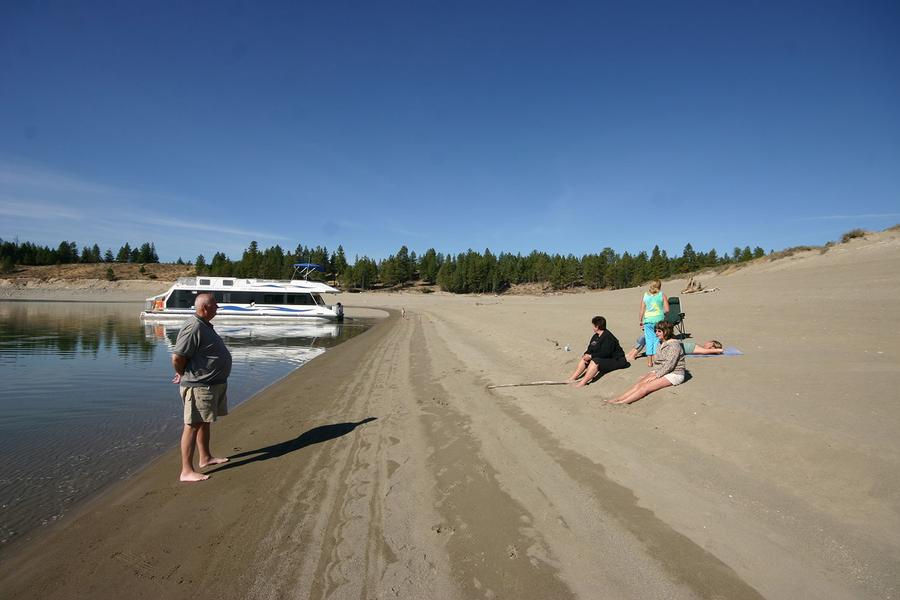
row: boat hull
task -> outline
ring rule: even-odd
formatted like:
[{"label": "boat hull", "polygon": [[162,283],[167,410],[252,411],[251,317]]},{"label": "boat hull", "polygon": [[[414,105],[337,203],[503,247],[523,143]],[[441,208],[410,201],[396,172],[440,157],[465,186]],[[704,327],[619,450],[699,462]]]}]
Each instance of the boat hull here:
[{"label": "boat hull", "polygon": [[[338,316],[331,314],[297,313],[272,312],[268,311],[242,312],[222,310],[221,306],[215,318],[216,323],[232,322],[237,323],[249,322],[264,323],[282,323],[316,321],[321,322],[334,322],[338,320]],[[157,323],[179,323],[194,314],[195,310],[186,310],[184,311],[164,311],[160,312],[144,311],[140,314],[141,321]]]}]

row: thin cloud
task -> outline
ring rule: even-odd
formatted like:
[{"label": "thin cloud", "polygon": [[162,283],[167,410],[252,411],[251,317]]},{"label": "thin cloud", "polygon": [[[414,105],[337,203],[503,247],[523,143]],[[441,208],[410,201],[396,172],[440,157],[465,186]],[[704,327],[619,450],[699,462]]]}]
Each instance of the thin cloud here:
[{"label": "thin cloud", "polygon": [[244,230],[221,225],[200,223],[190,223],[176,220],[153,218],[139,218],[134,220],[141,223],[201,231],[207,231],[225,234],[236,235],[253,238],[280,240],[285,240],[289,237],[279,234],[246,230]]},{"label": "thin cloud", "polygon": [[71,208],[57,204],[53,204],[29,200],[18,200],[5,198],[0,198],[0,215],[42,220],[68,219],[73,220],[82,220],[83,216],[80,212],[72,211]]},{"label": "thin cloud", "polygon": [[[226,235],[269,240],[287,240],[287,236],[277,233],[250,230],[224,225],[154,217],[142,212],[139,207],[149,204],[184,205],[195,205],[194,201],[141,190],[124,189],[93,182],[45,169],[0,162],[0,189],[4,188],[17,196],[0,196],[0,214],[5,216],[50,221],[56,219],[81,220],[91,220],[95,227],[101,224],[113,229],[122,229],[124,224],[152,225],[172,228],[211,232]],[[76,203],[78,210],[48,199],[66,197],[69,203]],[[25,201],[22,197],[38,199]]]},{"label": "thin cloud", "polygon": [[7,164],[0,164],[0,185],[10,186],[74,194],[85,194],[109,196],[130,196],[135,193],[126,190],[83,180],[48,170]]},{"label": "thin cloud", "polygon": [[804,217],[796,219],[798,221],[834,220],[849,220],[869,218],[896,218],[900,217],[900,213],[888,213],[874,214],[870,213],[868,214],[844,215],[829,215],[808,217]]}]

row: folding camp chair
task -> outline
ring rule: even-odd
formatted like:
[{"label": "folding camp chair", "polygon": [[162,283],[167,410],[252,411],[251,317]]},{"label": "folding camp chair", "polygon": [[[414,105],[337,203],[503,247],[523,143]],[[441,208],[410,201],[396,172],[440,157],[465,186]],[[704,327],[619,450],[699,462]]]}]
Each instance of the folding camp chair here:
[{"label": "folding camp chair", "polygon": [[665,316],[664,320],[672,324],[679,335],[680,340],[689,337],[685,332],[684,321],[685,313],[681,312],[681,305],[678,297],[668,297],[669,309]]}]

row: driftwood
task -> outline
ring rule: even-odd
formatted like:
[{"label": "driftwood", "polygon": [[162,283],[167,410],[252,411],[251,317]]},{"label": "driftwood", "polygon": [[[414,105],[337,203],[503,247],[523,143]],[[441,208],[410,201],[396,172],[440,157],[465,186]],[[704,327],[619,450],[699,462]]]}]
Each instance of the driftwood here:
[{"label": "driftwood", "polygon": [[691,276],[685,288],[681,290],[681,294],[685,294],[696,293],[702,291],[702,285],[699,281],[695,281],[693,276]]},{"label": "driftwood", "polygon": [[489,385],[488,384],[487,389],[491,389],[511,387],[533,386],[546,385],[564,385],[572,381],[534,381],[536,382],[516,383],[505,384]]},{"label": "driftwood", "polygon": [[695,281],[693,275],[689,280],[687,285],[681,292],[681,294],[704,293],[708,293],[718,291],[720,289],[716,287],[712,288],[704,289],[702,285],[699,281]]}]

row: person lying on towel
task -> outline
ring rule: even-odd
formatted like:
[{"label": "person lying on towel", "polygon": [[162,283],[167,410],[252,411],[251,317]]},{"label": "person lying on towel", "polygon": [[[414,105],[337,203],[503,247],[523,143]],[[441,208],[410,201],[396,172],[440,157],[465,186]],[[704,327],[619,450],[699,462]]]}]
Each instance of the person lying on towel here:
[{"label": "person lying on towel", "polygon": [[[703,355],[722,354],[724,350],[722,343],[716,340],[710,340],[700,344],[682,339],[681,344],[685,354]],[[635,345],[626,355],[626,359],[633,362],[641,353],[645,345],[645,338],[642,336],[636,340]]]}]

